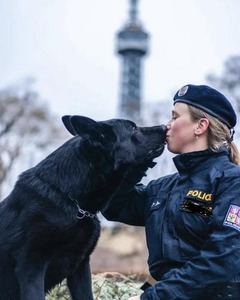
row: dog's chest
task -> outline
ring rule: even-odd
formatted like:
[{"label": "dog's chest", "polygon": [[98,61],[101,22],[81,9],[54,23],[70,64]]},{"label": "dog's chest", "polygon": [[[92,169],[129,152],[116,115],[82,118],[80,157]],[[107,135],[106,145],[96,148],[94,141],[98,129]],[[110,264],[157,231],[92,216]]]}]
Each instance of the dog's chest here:
[{"label": "dog's chest", "polygon": [[59,249],[56,251],[63,257],[69,254],[73,256],[81,256],[90,255],[94,248],[97,242],[100,235],[100,225],[97,219],[90,220],[80,219],[76,225],[71,227],[66,230],[62,236],[62,238],[59,242]]},{"label": "dog's chest", "polygon": [[82,219],[77,226],[73,227],[67,231],[64,239],[56,245],[48,270],[51,274],[51,270],[59,270],[59,275],[62,274],[62,277],[66,277],[75,273],[77,269],[81,268],[82,263],[86,261],[94,250],[100,234],[100,225],[98,220],[93,220],[92,224],[85,221],[85,225]]}]

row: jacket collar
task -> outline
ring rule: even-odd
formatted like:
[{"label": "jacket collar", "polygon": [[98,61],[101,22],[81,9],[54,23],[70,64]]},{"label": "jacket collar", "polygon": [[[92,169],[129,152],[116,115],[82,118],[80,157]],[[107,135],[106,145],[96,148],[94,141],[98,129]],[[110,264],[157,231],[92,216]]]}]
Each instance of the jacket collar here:
[{"label": "jacket collar", "polygon": [[[218,159],[221,157],[225,157],[225,159],[229,160],[229,149],[226,147],[221,147],[218,151],[214,151],[209,148],[205,150],[192,152],[181,154],[178,155],[173,158],[173,161],[179,173],[191,172],[195,171],[199,168],[201,169],[207,166],[209,166],[210,160],[214,159]],[[221,162],[222,164],[222,159]]]}]

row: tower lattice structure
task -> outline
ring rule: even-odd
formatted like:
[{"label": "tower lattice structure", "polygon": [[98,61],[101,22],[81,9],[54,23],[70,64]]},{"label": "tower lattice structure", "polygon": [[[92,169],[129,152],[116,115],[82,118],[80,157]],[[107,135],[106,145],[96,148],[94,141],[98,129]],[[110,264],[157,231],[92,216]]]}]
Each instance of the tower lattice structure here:
[{"label": "tower lattice structure", "polygon": [[142,71],[142,62],[143,58],[148,52],[149,37],[148,33],[144,31],[143,27],[141,23],[138,19],[138,12],[137,8],[138,0],[129,0],[130,2],[129,18],[126,23],[123,27],[117,34],[117,53],[122,57],[121,68],[120,95],[120,102],[119,113],[120,117],[133,120],[138,120],[140,116],[141,106],[141,101]]}]

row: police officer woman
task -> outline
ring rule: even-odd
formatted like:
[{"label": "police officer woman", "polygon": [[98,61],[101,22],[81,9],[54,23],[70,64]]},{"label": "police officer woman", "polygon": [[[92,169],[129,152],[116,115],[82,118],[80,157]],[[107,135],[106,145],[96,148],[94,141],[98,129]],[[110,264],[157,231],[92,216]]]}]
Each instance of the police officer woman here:
[{"label": "police officer woman", "polygon": [[188,85],[181,88],[175,95],[171,119],[167,125],[168,130],[166,138],[168,151],[177,154],[173,159],[178,172],[152,181],[146,186],[140,185],[128,186],[114,197],[103,214],[108,220],[117,221],[136,226],[145,226],[147,243],[149,254],[148,262],[151,275],[156,280],[156,284],[147,288],[141,295],[129,298],[129,300],[189,300],[240,299],[240,178],[239,153],[233,141],[234,127],[236,123],[236,115],[231,104],[225,96],[218,91],[206,85]]}]

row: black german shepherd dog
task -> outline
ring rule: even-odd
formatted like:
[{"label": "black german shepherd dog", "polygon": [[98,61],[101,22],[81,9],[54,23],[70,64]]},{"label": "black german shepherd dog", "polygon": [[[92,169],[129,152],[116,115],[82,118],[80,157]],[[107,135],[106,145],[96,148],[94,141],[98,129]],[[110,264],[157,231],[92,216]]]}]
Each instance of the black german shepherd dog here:
[{"label": "black german shepherd dog", "polygon": [[100,225],[96,214],[104,208],[115,191],[120,188],[123,181],[127,174],[141,166],[151,166],[152,160],[163,152],[165,140],[166,129],[164,125],[149,127],[137,127],[132,121],[116,119],[100,122],[81,116],[63,116],[63,122],[70,133],[74,136],[34,167],[22,173],[19,177],[10,195],[0,203],[0,300],[45,300],[45,294],[65,278],[73,300],[92,300],[91,276],[89,264],[90,255],[94,249],[100,234]]}]

